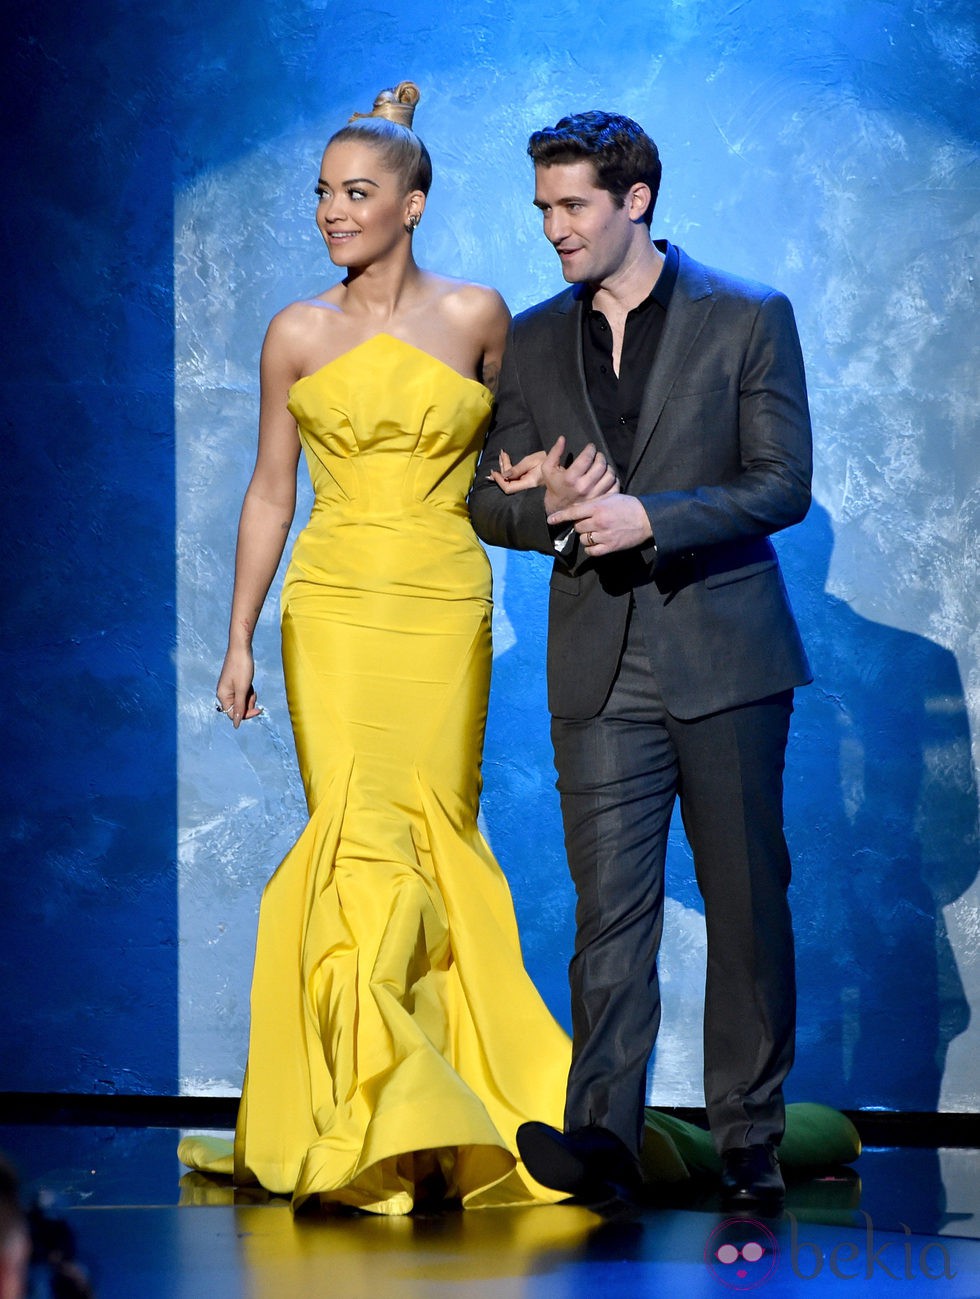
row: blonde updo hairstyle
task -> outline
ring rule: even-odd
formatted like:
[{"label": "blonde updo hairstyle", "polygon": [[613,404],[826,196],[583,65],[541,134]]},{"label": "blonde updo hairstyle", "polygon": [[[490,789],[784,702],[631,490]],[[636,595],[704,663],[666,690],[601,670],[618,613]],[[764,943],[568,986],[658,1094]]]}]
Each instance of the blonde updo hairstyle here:
[{"label": "blonde updo hairstyle", "polygon": [[419,88],[411,81],[403,81],[393,88],[380,91],[369,114],[354,113],[347,125],[333,135],[327,145],[344,141],[369,142],[377,150],[385,167],[402,178],[407,193],[417,189],[427,196],[432,180],[431,159],[425,146],[412,129],[414,110],[420,98]]}]

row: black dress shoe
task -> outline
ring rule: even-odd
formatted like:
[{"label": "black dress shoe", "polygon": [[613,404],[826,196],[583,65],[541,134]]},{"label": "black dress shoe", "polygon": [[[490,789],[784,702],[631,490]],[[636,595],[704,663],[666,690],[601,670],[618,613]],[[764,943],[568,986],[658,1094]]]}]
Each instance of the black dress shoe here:
[{"label": "black dress shoe", "polygon": [[516,1140],[521,1157],[532,1177],[543,1185],[593,1203],[617,1199],[631,1205],[636,1200],[643,1185],[638,1162],[619,1138],[604,1128],[592,1126],[561,1132],[541,1122],[526,1122],[517,1129]]},{"label": "black dress shoe", "polygon": [[775,1149],[769,1145],[758,1144],[740,1148],[733,1148],[723,1152],[721,1180],[723,1202],[731,1207],[780,1204],[785,1195],[785,1187]]}]

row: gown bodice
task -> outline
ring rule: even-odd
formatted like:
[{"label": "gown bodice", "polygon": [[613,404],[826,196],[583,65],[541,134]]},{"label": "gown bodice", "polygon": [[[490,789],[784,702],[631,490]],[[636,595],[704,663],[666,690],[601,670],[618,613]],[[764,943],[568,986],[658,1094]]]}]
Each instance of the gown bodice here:
[{"label": "gown bodice", "polygon": [[405,341],[382,332],[292,384],[287,405],[296,420],[314,491],[312,516],[295,544],[284,596],[286,600],[298,581],[376,589],[418,591],[454,598],[489,595],[489,566],[470,524],[466,501],[490,418],[492,398],[488,388]]}]

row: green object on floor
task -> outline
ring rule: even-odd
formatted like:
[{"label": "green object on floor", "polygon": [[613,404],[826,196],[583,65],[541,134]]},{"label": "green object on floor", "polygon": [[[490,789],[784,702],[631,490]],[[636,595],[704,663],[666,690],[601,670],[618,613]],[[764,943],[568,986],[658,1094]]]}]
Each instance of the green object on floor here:
[{"label": "green object on floor", "polygon": [[[641,1162],[646,1180],[652,1182],[678,1182],[692,1176],[716,1176],[720,1173],[721,1163],[710,1133],[696,1125],[648,1107],[645,1117]],[[799,1102],[788,1105],[786,1111],[786,1131],[779,1149],[780,1163],[788,1170],[802,1169],[853,1162],[861,1153],[861,1143],[856,1128],[846,1116],[833,1108],[817,1103]]]}]

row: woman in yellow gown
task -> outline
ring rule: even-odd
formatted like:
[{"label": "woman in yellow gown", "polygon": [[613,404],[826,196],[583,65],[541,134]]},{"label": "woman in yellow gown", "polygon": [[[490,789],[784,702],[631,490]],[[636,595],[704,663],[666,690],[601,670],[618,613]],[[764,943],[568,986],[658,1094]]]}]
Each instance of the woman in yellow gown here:
[{"label": "woman in yellow gown", "polygon": [[[248,1065],[234,1147],[234,1176],[304,1200],[311,1196],[385,1213],[404,1213],[433,1188],[470,1206],[560,1198],[533,1183],[518,1160],[514,1136],[520,1122],[543,1113],[561,1121],[568,1043],[524,971],[509,888],[476,825],[490,666],[490,565],[470,526],[465,503],[490,416],[493,386],[510,316],[495,291],[428,273],[416,266],[411,247],[432,173],[426,150],[408,126],[419,91],[405,82],[330,140],[317,186],[317,225],[344,279],[316,298],[286,307],[270,324],[262,352],[259,447],[240,522],[228,650],[217,687],[218,705],[236,726],[258,714],[250,640],[293,518],[298,457],[302,446],[316,493],[311,518],[295,544],[282,595],[282,663],[310,822],[265,889],[261,905],[252,991]],[[191,1165],[214,1167],[191,1141],[180,1152]]]}]

